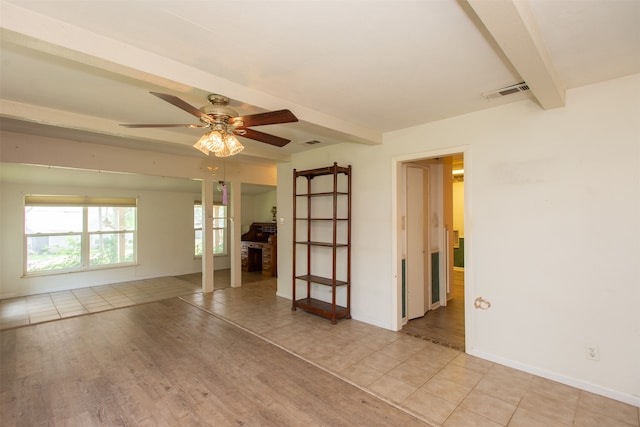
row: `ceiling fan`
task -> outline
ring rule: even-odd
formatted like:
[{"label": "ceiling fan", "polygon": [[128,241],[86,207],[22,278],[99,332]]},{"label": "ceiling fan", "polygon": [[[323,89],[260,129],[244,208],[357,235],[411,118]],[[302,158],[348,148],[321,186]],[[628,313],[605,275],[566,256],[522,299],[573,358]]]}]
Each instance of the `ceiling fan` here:
[{"label": "ceiling fan", "polygon": [[212,129],[193,146],[206,154],[212,152],[219,157],[225,157],[238,153],[244,148],[234,135],[241,136],[278,147],[282,147],[289,143],[289,139],[284,138],[258,131],[249,127],[294,122],[298,122],[297,118],[290,110],[286,109],[243,116],[238,116],[237,112],[228,106],[230,98],[217,94],[210,94],[207,98],[210,104],[199,108],[194,107],[176,96],[162,93],[149,92],[153,95],[175,106],[200,119],[200,124],[120,124],[124,127],[134,128],[176,127],[199,128],[208,128]]}]

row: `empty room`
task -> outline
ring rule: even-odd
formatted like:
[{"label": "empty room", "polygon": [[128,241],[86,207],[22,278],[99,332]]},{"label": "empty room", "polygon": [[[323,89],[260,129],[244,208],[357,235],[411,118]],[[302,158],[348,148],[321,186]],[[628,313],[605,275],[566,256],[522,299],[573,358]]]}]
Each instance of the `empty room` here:
[{"label": "empty room", "polygon": [[606,0],[194,1],[0,1],[0,425],[197,425],[640,426],[640,126],[640,1]]}]

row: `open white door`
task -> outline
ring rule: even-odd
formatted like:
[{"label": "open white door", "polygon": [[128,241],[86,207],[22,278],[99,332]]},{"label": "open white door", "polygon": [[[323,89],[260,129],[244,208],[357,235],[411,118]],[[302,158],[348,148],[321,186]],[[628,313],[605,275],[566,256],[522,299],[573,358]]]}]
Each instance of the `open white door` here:
[{"label": "open white door", "polygon": [[407,293],[406,297],[407,305],[407,320],[423,317],[428,309],[429,294],[425,281],[425,259],[426,253],[424,233],[425,214],[424,205],[425,200],[424,193],[424,172],[422,168],[408,166],[406,170],[406,217],[407,255],[406,267]]}]

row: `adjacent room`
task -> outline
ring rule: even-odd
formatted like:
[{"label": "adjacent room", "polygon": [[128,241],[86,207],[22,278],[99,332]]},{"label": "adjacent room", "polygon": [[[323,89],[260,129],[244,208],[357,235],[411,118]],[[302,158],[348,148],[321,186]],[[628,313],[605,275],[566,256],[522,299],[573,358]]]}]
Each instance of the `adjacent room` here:
[{"label": "adjacent room", "polygon": [[339,425],[524,426],[616,425],[640,427],[640,161],[640,1],[474,0],[292,2],[113,1],[69,2],[0,0],[0,425]]}]

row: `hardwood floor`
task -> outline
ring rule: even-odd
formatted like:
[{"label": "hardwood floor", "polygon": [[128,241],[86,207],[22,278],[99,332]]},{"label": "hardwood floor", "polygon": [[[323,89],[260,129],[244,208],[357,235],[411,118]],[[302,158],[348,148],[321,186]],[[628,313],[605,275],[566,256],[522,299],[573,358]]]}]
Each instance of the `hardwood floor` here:
[{"label": "hardwood floor", "polygon": [[95,425],[140,425],[293,426],[347,426],[364,425],[423,426],[427,424],[279,348],[264,341],[177,298],[0,332],[1,357],[0,408],[3,426],[64,425],[90,426]]},{"label": "hardwood floor", "polygon": [[437,308],[436,310],[428,311],[423,317],[411,320],[403,327],[402,331],[412,335],[421,337],[436,343],[448,346],[461,351],[465,351],[465,330],[464,307],[464,272],[455,270],[453,275],[452,286],[452,299],[447,302],[447,306]]}]

